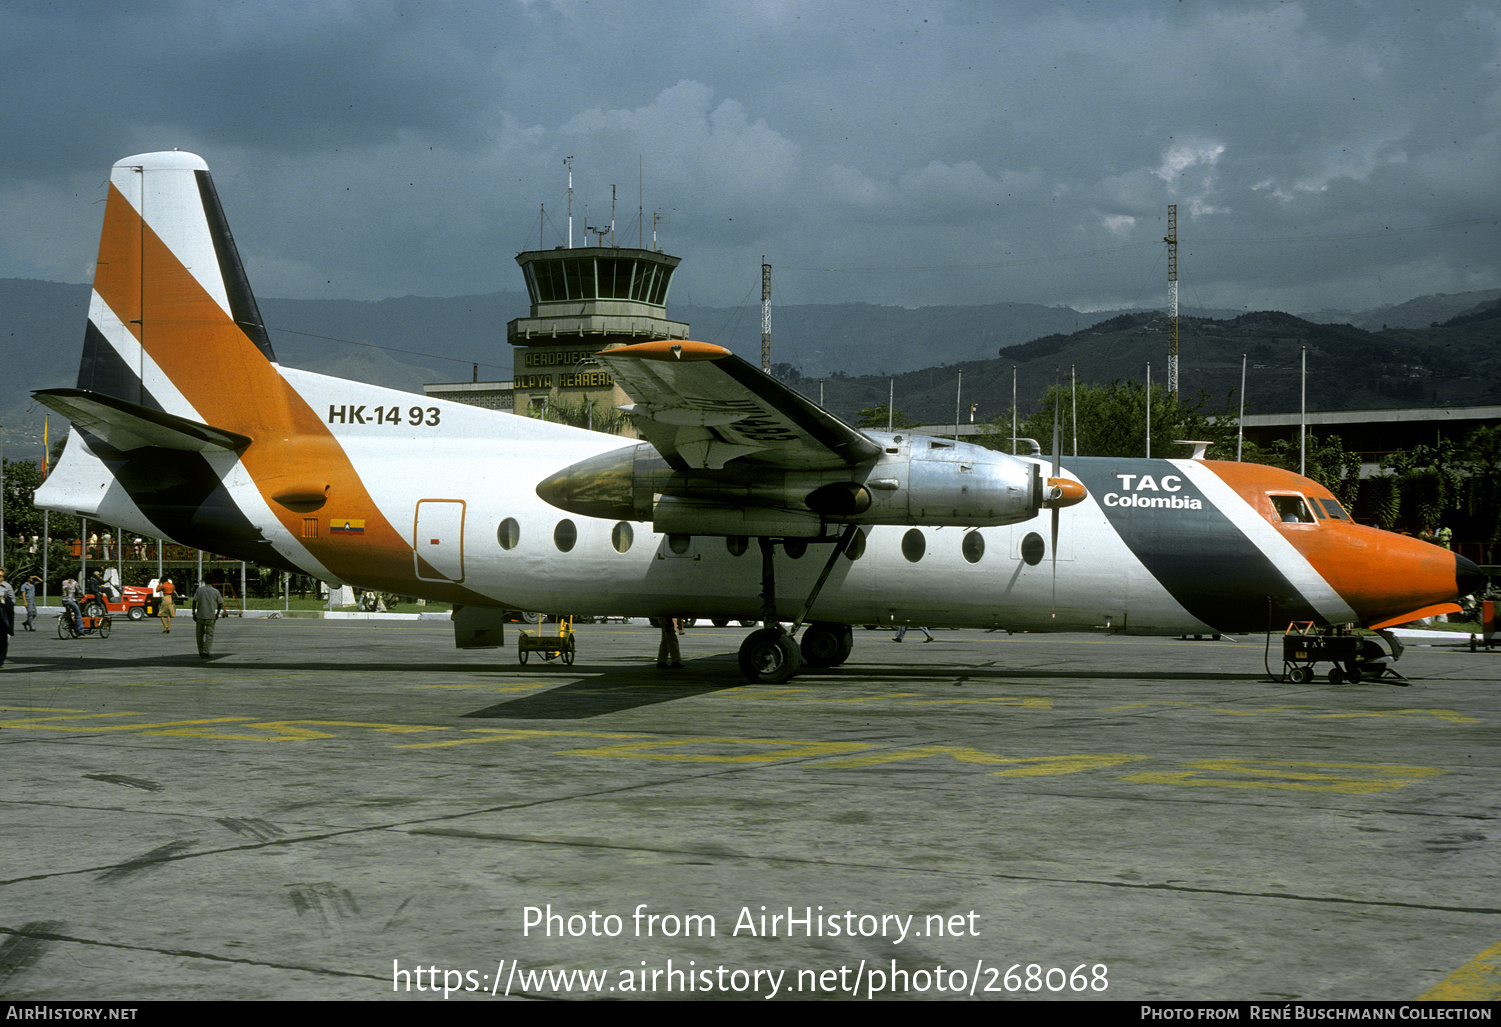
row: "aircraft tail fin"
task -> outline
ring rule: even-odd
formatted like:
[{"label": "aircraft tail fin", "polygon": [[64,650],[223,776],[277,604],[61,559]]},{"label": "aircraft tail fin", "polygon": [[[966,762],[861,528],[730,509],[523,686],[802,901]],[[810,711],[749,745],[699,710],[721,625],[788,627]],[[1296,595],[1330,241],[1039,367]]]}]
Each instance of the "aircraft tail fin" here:
[{"label": "aircraft tail fin", "polygon": [[246,396],[245,385],[267,373],[275,357],[205,161],[193,154],[171,151],[125,157],[112,168],[84,347],[76,388],[202,424],[225,422],[207,413],[222,406],[217,397],[234,394],[229,404],[239,432],[285,420],[277,395]]}]

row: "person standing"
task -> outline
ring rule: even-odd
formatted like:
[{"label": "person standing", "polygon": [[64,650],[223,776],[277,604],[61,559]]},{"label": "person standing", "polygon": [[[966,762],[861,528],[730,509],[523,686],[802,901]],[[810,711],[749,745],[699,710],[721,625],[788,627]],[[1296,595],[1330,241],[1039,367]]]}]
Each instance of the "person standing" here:
[{"label": "person standing", "polygon": [[657,668],[667,668],[678,669],[682,667],[679,644],[677,636],[680,632],[677,618],[664,616],[659,618],[661,636],[656,664]]},{"label": "person standing", "polygon": [[26,630],[34,632],[37,617],[36,596],[36,585],[41,582],[41,578],[33,573],[23,585],[21,590],[22,596],[27,613],[27,619],[25,623]]},{"label": "person standing", "polygon": [[217,617],[226,614],[222,595],[206,581],[202,581],[194,596],[192,605],[198,651],[201,658],[210,658]]},{"label": "person standing", "polygon": [[6,570],[0,566],[0,665],[4,664],[8,650],[9,638],[14,632],[15,610],[15,593],[13,588],[6,580]]},{"label": "person standing", "polygon": [[172,621],[175,615],[174,594],[175,588],[169,576],[161,581],[158,589],[160,597],[158,605],[158,616],[163,626],[163,633],[170,633]]}]

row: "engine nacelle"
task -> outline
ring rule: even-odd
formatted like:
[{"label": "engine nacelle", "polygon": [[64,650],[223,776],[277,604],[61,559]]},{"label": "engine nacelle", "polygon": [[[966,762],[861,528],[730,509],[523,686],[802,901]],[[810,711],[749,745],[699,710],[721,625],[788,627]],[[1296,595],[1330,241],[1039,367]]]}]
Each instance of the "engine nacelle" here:
[{"label": "engine nacelle", "polygon": [[878,501],[871,511],[876,517],[871,523],[940,525],[970,527],[1001,525],[1027,520],[1036,515],[1042,502],[1041,468],[1036,464],[968,443],[917,436],[892,435],[889,443],[882,439],[888,456],[893,448],[905,448],[907,476],[905,486],[892,491],[895,507],[883,512]]},{"label": "engine nacelle", "polygon": [[648,443],[622,448],[579,462],[548,477],[536,488],[540,498],[563,510],[584,516],[618,520],[651,521],[657,531],[709,535],[822,536],[831,524],[920,525],[975,527],[1009,524],[1032,519],[1045,504],[1045,485],[1039,464],[966,443],[904,434],[868,432],[883,450],[878,458],[855,467],[826,470],[785,469],[743,459],[729,462],[722,472],[675,471]]}]

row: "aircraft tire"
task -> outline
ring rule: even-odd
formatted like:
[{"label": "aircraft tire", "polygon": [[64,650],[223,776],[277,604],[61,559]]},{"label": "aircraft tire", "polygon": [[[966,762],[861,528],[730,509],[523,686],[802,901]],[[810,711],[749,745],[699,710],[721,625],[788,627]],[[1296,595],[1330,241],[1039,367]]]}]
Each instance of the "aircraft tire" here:
[{"label": "aircraft tire", "polygon": [[760,629],[751,633],[742,644],[737,656],[742,675],[751,683],[783,683],[796,674],[801,664],[800,652],[796,643],[785,631],[778,627]]},{"label": "aircraft tire", "polygon": [[803,634],[800,645],[800,654],[803,663],[816,667],[836,667],[844,663],[852,651],[853,641],[851,626],[822,622],[816,622],[809,625]]}]

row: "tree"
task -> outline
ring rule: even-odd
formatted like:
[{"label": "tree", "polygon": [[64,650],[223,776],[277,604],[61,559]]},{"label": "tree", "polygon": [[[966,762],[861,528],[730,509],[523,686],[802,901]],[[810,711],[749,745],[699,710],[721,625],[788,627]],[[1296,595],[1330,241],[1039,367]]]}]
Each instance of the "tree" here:
[{"label": "tree", "polygon": [[553,389],[545,403],[528,411],[528,415],[552,422],[565,424],[607,434],[620,435],[631,423],[627,415],[616,409],[602,407],[593,400],[583,399],[571,404],[563,400],[558,390]]},{"label": "tree", "polygon": [[1465,501],[1467,512],[1473,520],[1473,528],[1480,541],[1494,542],[1501,538],[1501,426],[1492,425],[1475,429],[1466,438],[1462,448],[1468,468],[1468,477]]},{"label": "tree", "polygon": [[1329,489],[1347,510],[1354,511],[1362,492],[1360,473],[1361,461],[1359,454],[1345,449],[1340,435],[1328,435],[1320,439],[1310,432],[1304,449],[1301,454],[1297,440],[1278,440],[1265,449],[1248,443],[1243,455],[1247,462],[1262,463],[1299,473],[1301,459],[1304,475]]},{"label": "tree", "polygon": [[41,535],[43,514],[33,506],[34,491],[42,482],[40,471],[35,461],[14,461],[6,459],[3,465],[4,487],[4,529],[7,537]]},{"label": "tree", "polygon": [[1383,470],[1390,470],[1395,475],[1401,498],[1401,512],[1419,532],[1432,532],[1458,508],[1466,492],[1468,467],[1453,440],[1440,437],[1433,446],[1421,444],[1408,450],[1394,452],[1381,462]]},{"label": "tree", "polygon": [[1410,530],[1425,532],[1459,522],[1461,535],[1469,541],[1494,542],[1501,538],[1501,426],[1483,426],[1470,432],[1460,444],[1440,436],[1433,445],[1423,444],[1389,454],[1382,463],[1384,473],[1362,482],[1360,516],[1390,530],[1402,523]]},{"label": "tree", "polygon": [[[1019,423],[1017,436],[1037,440],[1044,454],[1051,453],[1055,407],[1059,413],[1062,454],[1074,453],[1074,422],[1078,425],[1077,449],[1080,456],[1142,457],[1146,455],[1146,388],[1142,382],[1116,382],[1105,385],[1078,384],[1076,391],[1060,384],[1049,389],[1036,411]],[[1220,455],[1234,450],[1236,423],[1233,418],[1213,421],[1203,411],[1208,399],[1203,393],[1189,403],[1174,398],[1163,389],[1153,388],[1151,398],[1151,428],[1153,456],[1182,455],[1172,445],[1179,440],[1210,441]],[[1011,423],[1009,411],[990,421],[980,433],[979,444],[1007,452],[1011,446]],[[1077,395],[1077,413],[1071,407]]]},{"label": "tree", "polygon": [[890,408],[888,404],[879,404],[857,411],[857,428],[872,428],[885,431],[890,423],[891,430],[915,428],[919,425],[898,410],[891,413],[888,422],[888,412]]},{"label": "tree", "polygon": [[[19,582],[24,574],[41,573],[43,564],[42,542],[33,554],[31,539],[44,537],[44,513],[34,506],[34,495],[43,478],[35,461],[6,461],[4,465],[4,509],[8,578]],[[69,567],[76,568],[77,560],[66,541],[79,537],[81,523],[76,516],[51,512],[45,519],[46,533],[53,540],[46,555],[51,573],[49,586],[55,589]]]}]

